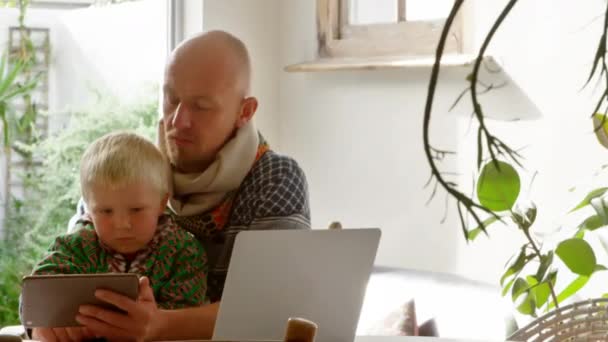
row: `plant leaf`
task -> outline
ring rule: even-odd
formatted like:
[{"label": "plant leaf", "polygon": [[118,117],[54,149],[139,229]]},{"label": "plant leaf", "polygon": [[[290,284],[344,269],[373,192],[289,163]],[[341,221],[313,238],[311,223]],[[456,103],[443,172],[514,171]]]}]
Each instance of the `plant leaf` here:
[{"label": "plant leaf", "polygon": [[602,219],[599,215],[593,215],[584,220],[579,226],[580,229],[585,229],[591,231],[595,230],[605,225]]},{"label": "plant leaf", "polygon": [[547,255],[541,256],[541,262],[539,266],[539,268],[536,274],[536,279],[542,280],[545,276],[547,271],[551,265],[553,261],[554,254],[553,251],[548,251]]},{"label": "plant leaf", "polygon": [[481,205],[493,211],[504,211],[512,209],[520,193],[521,184],[519,175],[515,169],[508,163],[501,161],[490,161],[482,168],[477,185],[477,195]]},{"label": "plant leaf", "polygon": [[7,55],[5,52],[0,58],[0,79],[2,79],[4,77],[6,64],[7,59]]},{"label": "plant leaf", "polygon": [[519,254],[515,260],[507,269],[501,278],[500,281],[501,286],[503,286],[504,282],[508,277],[513,275],[517,273],[522,270],[526,263],[526,259],[525,248],[522,248]]},{"label": "plant leaf", "polygon": [[[478,226],[478,227],[469,231],[468,236],[469,241],[474,241],[477,237],[483,230],[482,231],[482,226]],[[494,216],[490,216],[490,217],[482,222],[483,227],[486,229],[492,224],[498,221],[499,217]]]},{"label": "plant leaf", "polygon": [[14,84],[14,82],[17,77],[20,73],[25,64],[18,62],[9,71],[5,78],[1,79],[0,80],[0,96],[1,96],[10,89],[11,89]]},{"label": "plant leaf", "polygon": [[569,212],[571,213],[580,209],[590,204],[591,200],[594,198],[599,197],[603,195],[608,191],[608,187],[604,187],[593,190],[576,206]]},{"label": "plant leaf", "polygon": [[506,295],[513,284],[517,278],[515,277],[513,277],[504,287],[502,291],[502,295],[503,297],[506,296]]},{"label": "plant leaf", "polygon": [[563,241],[559,244],[556,250],[556,253],[560,258],[572,272],[578,274],[578,275],[589,276],[594,272],[596,264],[596,257],[590,245],[583,239],[572,238]]},{"label": "plant leaf", "polygon": [[543,282],[532,290],[533,293],[535,297],[536,307],[539,309],[546,303],[549,298],[550,294],[550,288],[548,283],[544,282]]},{"label": "plant leaf", "polygon": [[517,278],[512,288],[512,301],[516,301],[519,296],[524,293],[528,290],[529,286],[528,282],[525,279],[521,278]]},{"label": "plant leaf", "polygon": [[515,304],[519,312],[525,315],[534,315],[536,307],[534,295],[528,292],[525,296],[521,296],[520,299]]}]

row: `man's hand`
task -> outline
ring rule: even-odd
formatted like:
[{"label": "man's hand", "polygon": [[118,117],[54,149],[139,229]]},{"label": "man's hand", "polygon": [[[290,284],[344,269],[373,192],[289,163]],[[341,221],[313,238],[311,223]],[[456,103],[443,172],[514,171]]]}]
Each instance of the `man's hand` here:
[{"label": "man's hand", "polygon": [[34,328],[32,332],[32,338],[39,341],[46,342],[78,342],[82,341],[86,339],[94,338],[95,336],[90,330],[85,327],[69,327],[67,328]]},{"label": "man's hand", "polygon": [[101,336],[112,339],[133,339],[139,341],[152,340],[158,333],[158,329],[161,329],[159,310],[156,304],[151,286],[147,277],[141,277],[139,283],[139,296],[136,302],[124,296],[109,291],[101,290],[97,290],[95,294],[98,299],[111,304],[125,311],[125,313],[119,313],[94,306],[87,305],[81,306],[76,320],[92,331],[97,336]]}]

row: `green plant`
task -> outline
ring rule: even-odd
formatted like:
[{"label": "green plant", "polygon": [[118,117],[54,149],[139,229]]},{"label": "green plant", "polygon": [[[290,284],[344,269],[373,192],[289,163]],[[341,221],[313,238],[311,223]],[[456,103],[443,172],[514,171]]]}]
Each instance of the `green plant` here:
[{"label": "green plant", "polygon": [[0,326],[18,323],[17,304],[21,277],[30,272],[33,265],[41,256],[57,234],[66,232],[68,221],[74,215],[77,202],[80,196],[78,170],[81,154],[91,141],[109,132],[117,130],[129,130],[153,139],[157,131],[158,107],[155,90],[150,92],[152,96],[138,104],[122,105],[116,101],[106,100],[90,107],[88,111],[80,111],[70,114],[68,125],[57,134],[23,147],[37,160],[41,160],[41,167],[28,170],[23,176],[26,181],[25,187],[29,195],[26,201],[14,199],[8,211],[5,226],[6,233],[4,241],[0,242]]},{"label": "green plant", "polygon": [[[467,77],[468,86],[456,101],[468,94],[472,102],[473,121],[477,126],[477,159],[476,196],[468,195],[448,178],[448,173],[441,170],[438,164],[448,155],[455,155],[453,151],[438,150],[432,146],[429,135],[431,116],[444,47],[453,21],[466,0],[455,0],[445,24],[437,46],[435,60],[429,83],[423,125],[424,150],[431,169],[431,181],[435,181],[433,196],[439,186],[454,200],[465,239],[472,242],[482,233],[488,235],[487,228],[496,222],[512,223],[526,240],[507,264],[506,269],[500,280],[504,295],[509,294],[518,311],[525,315],[535,316],[539,310],[551,310],[578,292],[596,272],[606,271],[606,267],[598,263],[594,249],[586,240],[586,235],[591,235],[596,229],[608,225],[608,205],[603,197],[607,189],[603,188],[592,191],[573,211],[592,206],[597,213],[585,219],[570,235],[551,245],[543,245],[542,240],[535,236],[533,228],[538,213],[535,203],[517,205],[521,188],[517,167],[522,167],[522,156],[490,131],[485,121],[484,110],[477,95],[493,90],[494,85],[481,82],[479,75],[484,56],[495,35],[516,5],[519,0],[509,0],[490,28],[479,49],[472,71]],[[608,36],[608,4],[606,4],[603,29],[595,55],[593,65],[586,84],[596,77],[600,79],[598,86],[600,96],[592,113],[592,118],[598,139],[603,145],[608,146],[608,119],[604,112],[608,112],[608,65],[606,43]],[[565,269],[559,270],[557,260],[561,261],[576,278],[563,286],[560,292],[556,292],[558,277]],[[469,225],[470,219],[475,223]]]},{"label": "green plant", "polygon": [[17,82],[18,75],[19,77],[27,67],[27,63],[19,60],[11,66],[8,64],[6,55],[3,55],[0,59],[0,120],[2,123],[3,144],[6,149],[10,146],[11,136],[15,134],[11,128],[9,121],[11,121],[11,115],[14,115],[14,109],[11,108],[11,101],[19,97],[27,95],[36,87],[37,79],[33,78],[24,83]]}]

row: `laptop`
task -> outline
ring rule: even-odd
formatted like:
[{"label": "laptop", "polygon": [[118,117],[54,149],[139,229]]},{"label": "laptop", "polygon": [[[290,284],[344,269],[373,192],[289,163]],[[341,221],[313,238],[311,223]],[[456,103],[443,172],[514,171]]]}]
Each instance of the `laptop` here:
[{"label": "laptop", "polygon": [[240,232],[236,238],[213,336],[213,340],[283,340],[288,317],[299,317],[311,320],[318,325],[316,342],[353,342],[366,288],[374,262],[381,234],[379,229],[335,229],[331,230],[293,230],[247,231]]}]

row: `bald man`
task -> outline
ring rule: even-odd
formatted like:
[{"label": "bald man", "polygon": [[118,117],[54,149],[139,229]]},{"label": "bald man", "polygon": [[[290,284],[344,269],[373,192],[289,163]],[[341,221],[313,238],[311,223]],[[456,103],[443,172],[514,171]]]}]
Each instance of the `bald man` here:
[{"label": "bald man", "polygon": [[123,309],[126,314],[112,312],[96,307],[82,306],[77,320],[96,336],[143,340],[200,339],[211,338],[235,237],[239,231],[263,229],[305,229],[310,227],[310,221],[307,184],[303,172],[294,160],[273,152],[254,126],[252,120],[258,106],[257,99],[250,94],[251,66],[247,49],[240,40],[225,32],[214,31],[199,35],[184,42],[172,52],[166,67],[163,91],[163,116],[159,129],[159,146],[171,162],[173,173],[173,193],[169,207],[178,224],[196,236],[207,250],[209,261],[208,296],[211,300],[211,304],[195,308],[176,310],[161,310],[156,306],[148,279],[142,278],[140,282],[140,299],[134,301],[113,293],[98,291],[99,298]]}]

